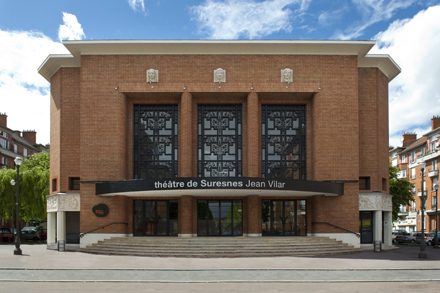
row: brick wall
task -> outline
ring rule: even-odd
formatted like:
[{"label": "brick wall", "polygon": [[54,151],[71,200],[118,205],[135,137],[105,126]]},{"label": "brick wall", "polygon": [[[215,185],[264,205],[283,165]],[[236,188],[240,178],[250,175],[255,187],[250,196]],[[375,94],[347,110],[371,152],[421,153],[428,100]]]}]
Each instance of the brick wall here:
[{"label": "brick wall", "polygon": [[[308,199],[308,232],[334,232],[333,228],[310,226],[313,221],[329,222],[353,230],[358,230],[358,186],[356,182],[361,172],[372,177],[374,189],[381,187],[381,179],[387,174],[388,158],[376,166],[365,160],[373,150],[381,151],[384,144],[388,149],[387,110],[387,81],[382,74],[375,69],[357,69],[357,56],[303,56],[241,55],[219,56],[215,55],[113,56],[90,56],[82,56],[80,68],[61,69],[52,77],[51,144],[51,178],[61,177],[59,190],[66,190],[68,177],[80,175],[82,181],[102,181],[132,179],[132,128],[133,104],[146,103],[174,103],[185,116],[178,115],[180,126],[185,125],[185,129],[179,128],[179,176],[197,176],[197,104],[214,103],[231,103],[243,105],[243,165],[244,176],[261,176],[261,147],[250,146],[250,141],[260,143],[261,139],[260,129],[251,123],[261,124],[260,108],[262,104],[307,104],[307,180],[347,180],[344,196],[334,197],[316,196]],[[94,183],[83,183],[81,187],[81,232],[87,231],[114,221],[131,221],[132,200],[124,197],[95,197]],[[109,217],[98,218],[92,214],[91,208],[100,202],[110,206]],[[280,70],[290,67],[293,71],[293,84],[280,84]],[[213,83],[213,70],[218,68],[226,69],[226,83],[218,84]],[[159,70],[159,83],[146,84],[146,70],[152,68]],[[111,230],[120,233],[131,231],[132,227],[112,226]],[[196,199],[191,203],[196,209]],[[193,231],[196,226],[193,215]],[[382,152],[378,157],[383,160]]]}]

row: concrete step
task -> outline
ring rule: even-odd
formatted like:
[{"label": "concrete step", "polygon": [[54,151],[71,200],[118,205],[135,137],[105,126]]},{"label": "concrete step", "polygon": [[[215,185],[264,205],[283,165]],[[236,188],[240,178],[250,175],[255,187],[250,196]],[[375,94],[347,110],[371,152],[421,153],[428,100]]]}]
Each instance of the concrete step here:
[{"label": "concrete step", "polygon": [[199,237],[189,238],[167,237],[115,237],[83,248],[81,251],[86,253],[110,255],[125,255],[159,257],[189,257],[204,258],[209,257],[213,258],[218,257],[263,257],[286,256],[303,256],[326,255],[342,254],[359,252],[360,250],[336,240],[323,237],[255,237],[211,238]]}]

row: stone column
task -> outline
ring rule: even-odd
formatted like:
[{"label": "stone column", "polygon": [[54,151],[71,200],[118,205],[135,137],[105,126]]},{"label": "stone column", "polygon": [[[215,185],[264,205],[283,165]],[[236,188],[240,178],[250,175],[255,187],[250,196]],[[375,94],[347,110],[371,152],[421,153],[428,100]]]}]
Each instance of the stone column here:
[{"label": "stone column", "polygon": [[374,223],[373,232],[373,241],[382,241],[382,211],[374,211],[373,214],[373,225]]},{"label": "stone column", "polygon": [[56,242],[55,239],[56,239],[55,234],[56,236],[56,213],[54,212],[48,212],[47,215],[47,244],[52,244]]},{"label": "stone column", "polygon": [[192,123],[193,116],[192,115],[192,101],[193,101],[191,93],[186,92],[181,95],[181,111],[180,115],[179,138],[179,177],[192,177],[193,160],[192,157],[193,150],[192,143],[192,134],[193,130]]},{"label": "stone column", "polygon": [[63,240],[61,241],[66,241],[66,212],[64,211],[58,211],[57,214],[57,225],[56,229],[57,233],[57,241]]},{"label": "stone column", "polygon": [[260,147],[260,129],[261,123],[259,123],[260,119],[259,103],[258,98],[258,94],[254,92],[250,92],[247,98],[247,177],[259,177],[260,173],[260,162],[259,155],[261,151]]},{"label": "stone column", "polygon": [[391,238],[392,232],[392,212],[386,211],[388,212],[384,212],[384,244],[388,245],[392,245],[392,236]]},{"label": "stone column", "polygon": [[257,195],[248,195],[247,200],[248,230],[247,233],[249,237],[257,237],[262,236],[262,232],[261,231],[262,227],[261,202],[261,198]]},{"label": "stone column", "polygon": [[192,210],[193,197],[190,195],[182,195],[180,200],[179,217],[180,221],[179,225],[181,226],[179,230],[180,230],[179,237],[191,237],[193,236],[192,225],[192,219],[193,215]]}]

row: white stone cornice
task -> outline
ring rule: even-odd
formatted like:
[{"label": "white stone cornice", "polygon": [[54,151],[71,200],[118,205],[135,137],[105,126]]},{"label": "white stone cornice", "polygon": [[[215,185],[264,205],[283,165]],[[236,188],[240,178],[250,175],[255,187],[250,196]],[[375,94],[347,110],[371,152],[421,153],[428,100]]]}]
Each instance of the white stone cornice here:
[{"label": "white stone cornice", "polygon": [[55,194],[47,196],[47,212],[72,211],[79,212],[80,210],[80,194],[78,193],[57,193],[59,194]]},{"label": "white stone cornice", "polygon": [[359,196],[359,210],[362,211],[392,211],[392,195],[391,195],[387,193],[360,193]]}]

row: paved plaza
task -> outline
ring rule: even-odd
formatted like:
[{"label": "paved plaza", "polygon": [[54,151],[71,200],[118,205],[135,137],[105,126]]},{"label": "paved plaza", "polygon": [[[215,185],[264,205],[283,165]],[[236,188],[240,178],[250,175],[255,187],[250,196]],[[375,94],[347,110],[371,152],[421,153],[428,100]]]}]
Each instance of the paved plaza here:
[{"label": "paved plaza", "polygon": [[23,256],[13,256],[14,245],[0,245],[0,292],[66,292],[91,291],[160,292],[199,292],[207,290],[215,292],[369,292],[378,290],[392,292],[418,292],[420,287],[425,291],[431,289],[440,289],[440,249],[426,248],[428,259],[422,260],[418,259],[419,246],[399,245],[397,249],[375,252],[371,250],[353,254],[322,257],[283,257],[261,258],[163,258],[91,255],[79,252],[60,252],[46,249],[44,244],[26,245],[22,245]]}]

